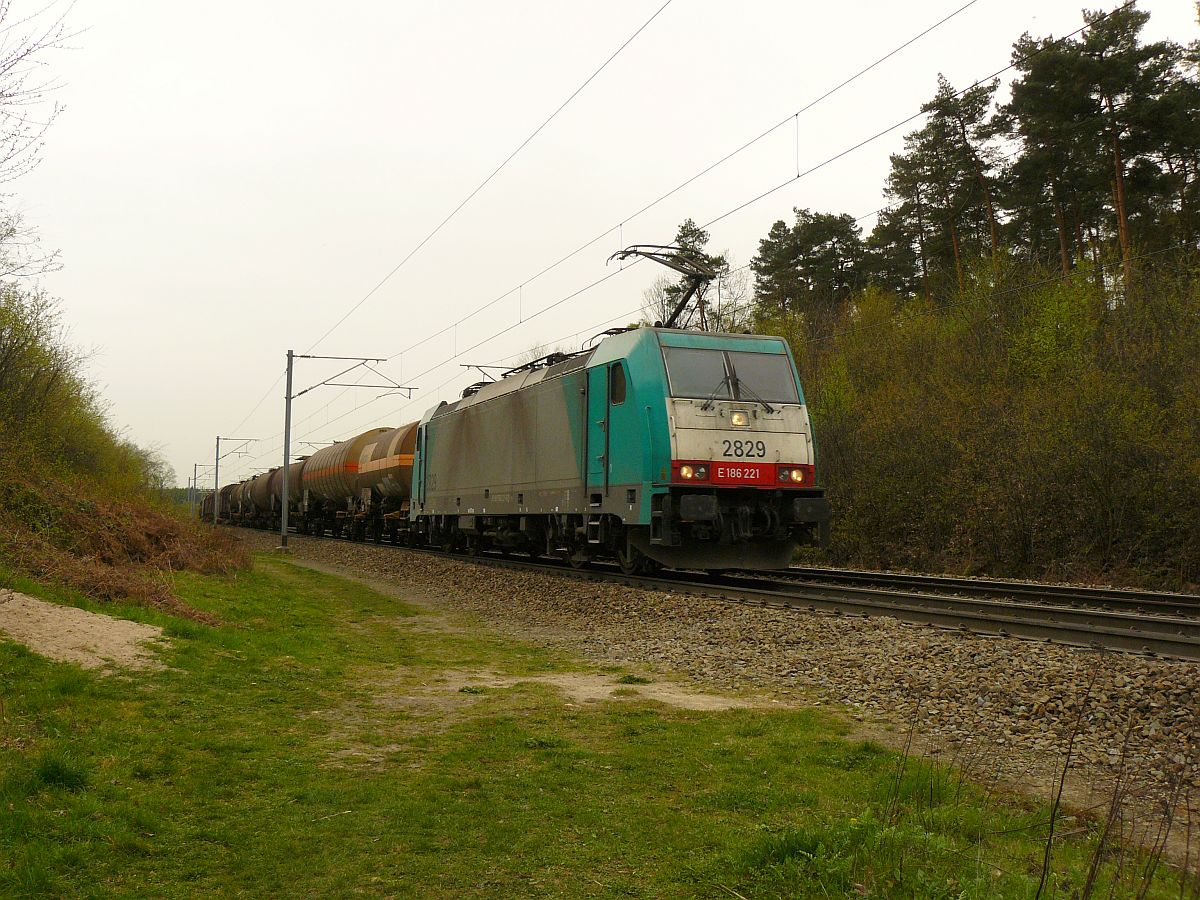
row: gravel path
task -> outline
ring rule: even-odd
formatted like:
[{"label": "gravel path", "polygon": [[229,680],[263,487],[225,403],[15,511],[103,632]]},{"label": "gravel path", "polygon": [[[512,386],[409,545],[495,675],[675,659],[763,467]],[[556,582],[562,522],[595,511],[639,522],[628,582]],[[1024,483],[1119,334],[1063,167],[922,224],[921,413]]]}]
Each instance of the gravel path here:
[{"label": "gravel path", "polygon": [[[1068,796],[1078,808],[1106,801],[1120,772],[1130,797],[1159,806],[1177,785],[1200,796],[1200,664],[1170,662],[1014,640],[981,637],[903,624],[888,618],[863,619],[768,609],[476,565],[384,547],[294,538],[293,555],[371,576],[430,588],[435,601],[478,616],[491,627],[526,640],[569,646],[593,661],[651,668],[686,676],[721,689],[767,691],[784,700],[846,704],[876,738],[897,745],[915,723],[917,747],[966,763],[982,781],[995,776],[1047,796],[1077,726]],[[251,550],[275,547],[274,538],[251,532],[244,537]]]}]

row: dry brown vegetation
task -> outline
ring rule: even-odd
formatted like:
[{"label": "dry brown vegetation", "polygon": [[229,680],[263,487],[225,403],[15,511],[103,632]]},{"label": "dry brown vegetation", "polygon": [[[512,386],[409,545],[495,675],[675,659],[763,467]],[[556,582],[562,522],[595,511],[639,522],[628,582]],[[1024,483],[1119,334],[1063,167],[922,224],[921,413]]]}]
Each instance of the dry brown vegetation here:
[{"label": "dry brown vegetation", "polygon": [[171,574],[181,570],[226,574],[248,564],[246,553],[229,535],[202,528],[154,499],[174,476],[159,456],[120,437],[109,424],[103,406],[83,372],[81,355],[64,341],[53,303],[8,285],[0,290],[0,570],[60,583],[101,601],[134,601],[198,619],[206,618],[174,596]]}]

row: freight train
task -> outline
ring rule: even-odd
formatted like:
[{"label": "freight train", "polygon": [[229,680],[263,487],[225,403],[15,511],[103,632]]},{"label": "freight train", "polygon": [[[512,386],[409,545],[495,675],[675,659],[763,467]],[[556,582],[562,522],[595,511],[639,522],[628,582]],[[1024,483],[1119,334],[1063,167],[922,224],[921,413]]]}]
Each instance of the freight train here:
[{"label": "freight train", "polygon": [[[831,511],[823,488],[816,483],[812,425],[789,347],[782,338],[644,326],[605,332],[592,348],[570,354],[554,353],[466,389],[459,401],[439,403],[418,421],[395,428],[377,427],[291,464],[285,502],[281,468],[220,489],[218,521],[278,529],[284,501],[297,531],[477,553],[495,551],[564,558],[577,567],[596,559],[615,559],[628,574],[663,567],[708,570],[787,567],[797,545],[825,543]],[[211,497],[204,514],[212,520]]]}]

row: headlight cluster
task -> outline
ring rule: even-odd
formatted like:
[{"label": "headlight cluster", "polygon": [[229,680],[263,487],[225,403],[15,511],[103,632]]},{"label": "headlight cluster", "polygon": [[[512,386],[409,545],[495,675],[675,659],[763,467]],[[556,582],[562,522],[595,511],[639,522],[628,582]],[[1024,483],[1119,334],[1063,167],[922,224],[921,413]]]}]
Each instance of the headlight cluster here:
[{"label": "headlight cluster", "polygon": [[804,483],[806,478],[806,474],[803,468],[794,468],[780,467],[778,470],[778,479],[781,483],[798,484]]},{"label": "headlight cluster", "polygon": [[679,474],[682,479],[689,480],[707,480],[708,476],[708,467],[704,465],[698,465],[686,464],[679,467]]}]

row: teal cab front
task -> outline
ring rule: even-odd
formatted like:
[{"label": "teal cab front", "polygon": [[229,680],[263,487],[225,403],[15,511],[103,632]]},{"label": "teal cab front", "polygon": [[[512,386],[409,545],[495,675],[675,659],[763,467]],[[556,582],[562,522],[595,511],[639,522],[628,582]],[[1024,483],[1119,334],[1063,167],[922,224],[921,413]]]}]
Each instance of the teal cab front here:
[{"label": "teal cab front", "polygon": [[672,568],[786,568],[797,545],[825,542],[830,507],[815,477],[815,452],[810,420],[790,349],[782,338],[641,327],[603,340],[588,361],[586,400],[586,487],[589,523],[621,522],[624,561],[641,557]]}]

